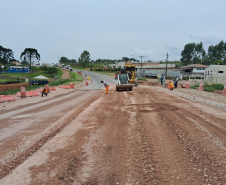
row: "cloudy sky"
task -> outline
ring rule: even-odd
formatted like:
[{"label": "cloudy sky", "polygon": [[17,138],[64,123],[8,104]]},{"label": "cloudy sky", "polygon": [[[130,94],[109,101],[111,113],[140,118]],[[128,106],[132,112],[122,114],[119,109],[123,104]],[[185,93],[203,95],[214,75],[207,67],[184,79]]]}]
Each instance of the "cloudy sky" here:
[{"label": "cloudy sky", "polygon": [[179,60],[181,51],[186,43],[203,41],[206,50],[209,45],[220,43],[218,42],[222,40],[226,41],[226,26],[225,22],[226,12],[226,0],[123,0],[0,0],[0,45],[13,50],[15,59],[19,59],[21,52],[26,48],[36,48],[41,56],[41,62],[50,63],[56,63],[59,57],[64,56],[70,59],[77,59],[84,50],[88,50],[93,60],[100,58],[111,59],[120,59],[123,57],[132,57],[138,59],[140,55],[144,56],[144,60],[152,60],[154,61],[165,60],[167,51],[170,56],[169,60]]}]

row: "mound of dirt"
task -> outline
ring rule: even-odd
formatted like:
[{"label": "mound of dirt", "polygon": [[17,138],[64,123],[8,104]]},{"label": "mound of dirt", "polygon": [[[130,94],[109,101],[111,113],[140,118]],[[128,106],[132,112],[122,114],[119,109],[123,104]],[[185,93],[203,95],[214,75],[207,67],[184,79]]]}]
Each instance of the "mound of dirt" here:
[{"label": "mound of dirt", "polygon": [[26,86],[24,87],[29,86],[29,83],[19,83],[17,84],[8,84],[0,85],[0,92],[4,91],[5,90],[13,89],[20,88],[22,86]]}]

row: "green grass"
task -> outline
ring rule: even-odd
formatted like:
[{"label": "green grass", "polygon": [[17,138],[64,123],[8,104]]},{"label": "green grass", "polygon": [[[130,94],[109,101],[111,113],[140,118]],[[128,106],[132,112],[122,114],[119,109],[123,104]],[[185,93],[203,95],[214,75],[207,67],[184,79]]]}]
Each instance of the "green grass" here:
[{"label": "green grass", "polygon": [[147,81],[147,79],[145,78],[139,77],[138,80]]},{"label": "green grass", "polygon": [[33,72],[32,74],[28,73],[6,73],[0,74],[0,84],[6,83],[8,81],[17,81],[17,77],[18,78],[22,81],[20,82],[25,82],[25,78],[29,78],[29,80],[33,80],[34,78],[35,77],[41,75],[45,76],[49,78],[52,78],[51,75],[50,76],[47,72],[41,71],[37,71],[39,72]]},{"label": "green grass", "polygon": [[[50,87],[55,86],[61,85],[68,84],[71,82],[75,83],[82,82],[83,80],[83,78],[81,76],[74,72],[70,72],[71,78],[72,79],[64,79],[58,78],[60,79],[49,82],[49,85]],[[18,89],[13,89],[7,90],[0,92],[0,94],[5,95],[9,95],[16,94],[18,90],[20,93],[20,88],[16,88]],[[28,91],[40,88],[40,87],[44,87],[46,85],[32,85],[25,87],[26,91]]]},{"label": "green grass", "polygon": [[224,89],[224,85],[222,84],[211,84],[213,85],[204,84],[204,91],[209,91],[222,90]]},{"label": "green grass", "polygon": [[88,68],[78,67],[71,67],[74,69],[84,70]]},{"label": "green grass", "polygon": [[190,86],[190,89],[195,89],[200,86],[198,85],[200,84],[196,84],[192,86]]},{"label": "green grass", "polygon": [[[18,93],[16,92],[20,92],[20,88],[16,88],[18,89],[11,89],[2,91],[0,94],[5,95],[12,95]],[[40,87],[44,87],[44,85],[34,85],[32,86],[33,85],[25,87],[26,91],[34,90],[40,88]]]},{"label": "green grass", "polygon": [[[211,84],[213,85],[204,84],[204,86],[203,90],[206,91],[212,91],[210,92],[217,90],[223,90],[224,89],[224,85],[222,84]],[[200,86],[198,85],[200,84],[196,84],[192,86],[191,85],[190,89],[195,89]]]}]

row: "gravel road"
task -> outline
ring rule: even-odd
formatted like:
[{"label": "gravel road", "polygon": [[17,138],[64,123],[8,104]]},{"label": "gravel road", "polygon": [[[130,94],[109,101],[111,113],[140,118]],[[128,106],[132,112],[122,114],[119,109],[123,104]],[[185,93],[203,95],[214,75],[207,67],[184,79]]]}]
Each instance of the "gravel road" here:
[{"label": "gravel road", "polygon": [[[1,104],[0,119],[0,184],[6,185],[11,184],[71,184],[86,185],[139,184],[143,185],[158,184],[188,184],[226,184],[226,117],[225,110],[201,103],[192,101],[161,90],[153,86],[143,85],[136,87],[132,91],[125,91],[119,92],[115,91],[115,81],[113,77],[101,75],[90,72],[82,72],[92,77],[92,85],[85,87],[85,82],[78,84],[74,90],[58,89],[49,97],[33,99],[31,98],[7,104]],[[103,85],[99,82],[102,78],[110,82],[109,94],[105,95]]]}]

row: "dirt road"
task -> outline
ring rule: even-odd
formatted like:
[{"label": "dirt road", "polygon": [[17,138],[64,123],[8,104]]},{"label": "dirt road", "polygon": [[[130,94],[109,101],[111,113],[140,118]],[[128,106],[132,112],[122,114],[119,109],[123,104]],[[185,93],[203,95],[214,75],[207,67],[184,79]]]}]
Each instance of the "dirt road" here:
[{"label": "dirt road", "polygon": [[64,79],[70,79],[71,78],[70,73],[69,71],[63,70],[62,69],[63,73],[63,74],[61,78]]},{"label": "dirt road", "polygon": [[73,184],[86,185],[137,184],[146,185],[153,184],[226,184],[226,117],[225,110],[208,105],[190,101],[159,90],[155,87],[145,86],[134,87],[133,91],[116,92],[112,84],[108,95],[104,95],[104,90],[75,90],[44,102],[30,104],[21,108],[14,107],[0,112],[1,123],[0,127],[0,184]]}]

